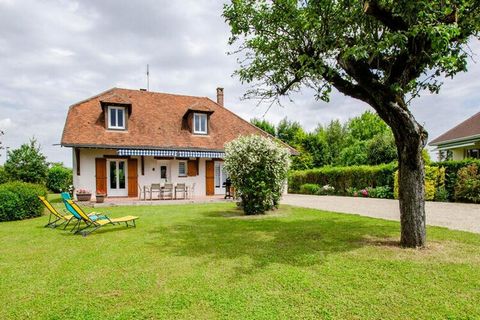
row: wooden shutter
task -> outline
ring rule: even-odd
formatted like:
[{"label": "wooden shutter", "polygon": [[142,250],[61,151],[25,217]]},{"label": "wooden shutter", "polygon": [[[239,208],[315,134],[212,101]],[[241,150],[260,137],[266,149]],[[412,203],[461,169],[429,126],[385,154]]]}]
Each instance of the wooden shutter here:
[{"label": "wooden shutter", "polygon": [[137,159],[128,159],[128,196],[131,197],[137,197],[138,195],[138,163]]},{"label": "wooden shutter", "polygon": [[97,158],[95,159],[96,177],[96,192],[106,194],[107,192],[107,174],[106,159],[102,158]]},{"label": "wooden shutter", "polygon": [[80,149],[76,148],[75,149],[76,168],[76,172],[77,176],[80,176],[81,173],[80,168]]},{"label": "wooden shutter", "polygon": [[197,176],[198,174],[198,160],[188,160],[187,165],[187,175],[190,176]]},{"label": "wooden shutter", "polygon": [[206,163],[206,195],[214,195],[215,191],[214,186],[214,162],[211,160],[207,160]]}]

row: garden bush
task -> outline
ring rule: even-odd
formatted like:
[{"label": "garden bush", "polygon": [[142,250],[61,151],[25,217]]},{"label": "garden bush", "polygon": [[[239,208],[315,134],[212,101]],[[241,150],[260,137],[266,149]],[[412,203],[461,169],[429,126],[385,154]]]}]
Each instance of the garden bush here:
[{"label": "garden bush", "polygon": [[320,186],[331,185],[334,189],[336,194],[343,195],[349,194],[348,190],[359,190],[367,187],[388,186],[393,189],[393,174],[397,168],[396,163],[373,166],[328,167],[325,167],[307,170],[297,171],[293,171],[289,173],[289,192],[294,193],[299,193],[301,185],[308,184],[315,184]]},{"label": "garden bush", "polygon": [[[445,168],[441,167],[425,166],[425,200],[432,201],[430,200],[435,200],[437,193],[443,191],[438,191],[445,188]],[[398,170],[394,174],[394,195],[395,199],[398,199],[399,186],[398,181]]]},{"label": "garden bush", "polygon": [[0,221],[4,221],[21,220],[29,218],[41,216],[43,212],[43,208],[41,203],[38,199],[38,196],[46,196],[47,192],[46,188],[42,185],[20,182],[10,182],[0,185]]},{"label": "garden bush", "polygon": [[316,184],[302,184],[304,185],[300,186],[300,190],[299,190],[301,194],[310,194],[312,195],[319,194],[320,188],[320,186]]},{"label": "garden bush", "polygon": [[391,187],[389,186],[378,186],[376,187],[371,187],[367,188],[368,194],[369,197],[373,198],[392,199],[393,199],[393,191]]},{"label": "garden bush", "polygon": [[8,182],[10,180],[8,175],[5,170],[3,166],[0,166],[0,184],[2,184]]},{"label": "garden bush", "polygon": [[[470,159],[459,161],[450,161],[436,162],[431,164],[431,166],[441,167],[445,168],[445,188],[446,196],[447,200],[451,201],[455,201],[455,189],[457,182],[457,174],[460,169],[466,167],[471,164],[475,164],[480,168],[480,160]],[[442,195],[445,196],[445,194]]]},{"label": "garden bush", "polygon": [[480,203],[480,173],[477,164],[474,163],[460,169],[457,174],[457,179],[454,191],[455,193],[455,199],[457,200],[476,203]]},{"label": "garden bush", "polygon": [[71,169],[67,168],[60,164],[56,164],[49,169],[47,174],[46,187],[50,190],[55,193],[59,193],[63,191],[68,191],[69,187],[73,182],[73,177]]},{"label": "garden bush", "polygon": [[28,182],[31,183],[45,183],[48,169],[48,164],[45,157],[41,152],[39,145],[35,139],[31,139],[29,143],[24,144],[19,148],[8,152],[8,160],[4,163],[4,168],[11,180]]},{"label": "garden bush", "polygon": [[249,136],[242,136],[230,142],[225,145],[225,168],[238,195],[241,200],[241,206],[246,214],[259,214],[277,207],[280,199],[287,176],[290,163],[290,155],[288,149],[269,139],[261,136],[253,135]]}]

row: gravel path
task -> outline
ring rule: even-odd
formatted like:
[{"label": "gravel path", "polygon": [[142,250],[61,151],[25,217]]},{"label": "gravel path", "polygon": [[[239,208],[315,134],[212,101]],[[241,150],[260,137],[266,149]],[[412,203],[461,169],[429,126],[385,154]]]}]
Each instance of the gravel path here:
[{"label": "gravel path", "polygon": [[[345,213],[351,213],[371,217],[399,221],[399,206],[397,200],[330,196],[319,196],[288,194],[283,197],[282,203],[296,206]],[[480,233],[480,205],[459,203],[430,202],[426,202],[426,217],[428,225],[440,226],[458,230]]]}]

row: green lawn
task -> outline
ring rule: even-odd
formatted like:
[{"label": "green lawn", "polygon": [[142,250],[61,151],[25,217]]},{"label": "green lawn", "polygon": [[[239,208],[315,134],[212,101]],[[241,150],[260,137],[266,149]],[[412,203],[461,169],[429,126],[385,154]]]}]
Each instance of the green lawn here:
[{"label": "green lawn", "polygon": [[231,203],[219,204],[125,207],[108,208],[104,210],[113,217],[130,214],[141,216],[136,229],[110,227],[84,238],[65,231],[42,228],[48,218],[42,217],[26,221],[0,223],[0,319],[152,319],[173,318],[273,319],[277,318],[328,319],[472,319],[480,317],[480,235],[437,228],[428,228],[429,248],[424,250],[408,250],[398,248],[395,241],[399,236],[399,224],[395,222],[286,206],[269,215],[258,217],[244,217]]}]

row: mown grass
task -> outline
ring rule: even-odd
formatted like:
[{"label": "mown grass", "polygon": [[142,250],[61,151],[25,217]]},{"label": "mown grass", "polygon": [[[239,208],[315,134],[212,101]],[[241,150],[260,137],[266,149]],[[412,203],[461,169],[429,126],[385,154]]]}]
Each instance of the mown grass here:
[{"label": "mown grass", "polygon": [[131,214],[140,216],[137,229],[110,227],[84,238],[65,231],[42,228],[48,218],[42,217],[26,221],[0,223],[0,319],[213,319],[287,319],[291,318],[312,319],[474,319],[480,316],[480,235],[437,228],[428,228],[429,246],[424,250],[406,250],[398,247],[399,225],[395,222],[284,206],[270,215],[258,217],[245,217],[230,203],[218,204],[126,207],[109,208],[105,210],[113,217]]}]

